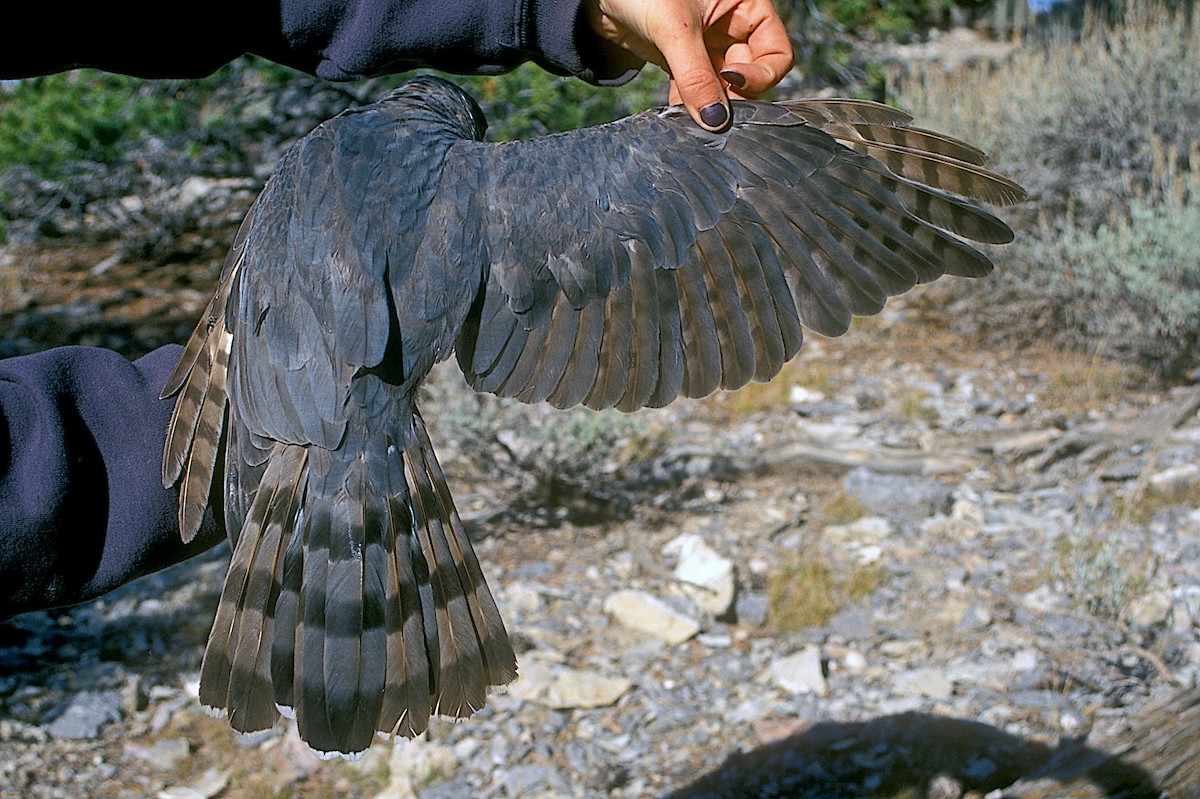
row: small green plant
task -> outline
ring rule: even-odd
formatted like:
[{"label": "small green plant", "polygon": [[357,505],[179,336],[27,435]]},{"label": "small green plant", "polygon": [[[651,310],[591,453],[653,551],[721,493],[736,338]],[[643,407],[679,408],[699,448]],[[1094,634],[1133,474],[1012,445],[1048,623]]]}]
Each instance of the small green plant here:
[{"label": "small green plant", "polygon": [[789,559],[768,580],[768,613],[771,624],[778,632],[791,632],[824,625],[844,606],[868,596],[877,588],[882,577],[880,569],[874,565],[835,566],[827,558],[810,548],[810,550]]},{"label": "small green plant", "polygon": [[1154,558],[1147,549],[1126,538],[1122,531],[1106,529],[1077,530],[1059,537],[1055,545],[1054,577],[1064,588],[1075,606],[1101,617],[1115,619],[1121,618],[1130,601],[1146,591],[1155,566]]}]

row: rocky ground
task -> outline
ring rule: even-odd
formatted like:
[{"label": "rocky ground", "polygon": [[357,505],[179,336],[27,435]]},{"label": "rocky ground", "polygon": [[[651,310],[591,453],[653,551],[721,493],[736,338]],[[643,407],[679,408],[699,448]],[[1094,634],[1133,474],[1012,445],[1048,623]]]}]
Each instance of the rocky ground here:
[{"label": "rocky ground", "polygon": [[[921,289],[838,340],[809,340],[800,358],[773,383],[632,417],[562,416],[548,409],[513,412],[471,399],[451,367],[438,373],[427,408],[465,516],[518,648],[522,678],[466,724],[438,723],[419,741],[379,742],[359,763],[320,762],[304,749],[289,726],[242,738],[200,710],[196,698],[198,667],[228,556],[224,548],[80,607],[20,617],[0,626],[0,797],[391,797],[924,797],[995,796],[1069,746],[1114,747],[1139,711],[1197,681],[1200,669],[1200,429],[1194,388],[1160,388],[1147,375],[1045,347],[1001,352],[951,336],[932,289]],[[0,333],[12,353],[71,342],[99,343],[133,355],[186,334],[212,283],[223,234],[215,231],[174,256],[147,265],[103,243],[0,253],[5,302]],[[562,467],[538,473],[537,458],[552,438]],[[571,441],[590,452],[582,467],[572,461]]]}]

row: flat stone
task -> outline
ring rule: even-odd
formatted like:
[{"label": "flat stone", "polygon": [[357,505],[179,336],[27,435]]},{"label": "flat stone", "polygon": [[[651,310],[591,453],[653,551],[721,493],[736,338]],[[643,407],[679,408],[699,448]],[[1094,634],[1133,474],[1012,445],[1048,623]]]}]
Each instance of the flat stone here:
[{"label": "flat stone", "polygon": [[1155,591],[1137,597],[1131,601],[1125,618],[1133,627],[1152,627],[1165,624],[1170,617],[1173,605],[1172,597],[1163,591]]},{"label": "flat stone", "polygon": [[1185,488],[1193,485],[1200,484],[1200,465],[1189,463],[1169,468],[1151,475],[1147,480],[1150,487],[1163,491]]},{"label": "flat stone", "polygon": [[547,688],[544,703],[553,709],[588,708],[608,706],[613,704],[632,688],[633,682],[626,677],[610,676],[594,671],[563,668]]},{"label": "flat stone", "polygon": [[626,677],[606,675],[598,671],[575,669],[534,658],[526,658],[521,667],[519,678],[509,689],[509,694],[516,698],[533,702],[557,710],[611,706],[633,687],[632,681]]},{"label": "flat stone", "polygon": [[923,697],[935,700],[946,700],[953,694],[953,682],[940,670],[932,668],[920,668],[897,673],[893,681],[893,688],[899,695],[911,697]]},{"label": "flat stone", "polygon": [[1005,438],[994,441],[984,449],[998,455],[1009,455],[1013,456],[1034,454],[1043,450],[1063,434],[1059,428],[1047,428],[1045,429],[1022,432]]},{"label": "flat stone", "polygon": [[544,603],[542,596],[537,590],[525,583],[515,582],[505,586],[499,591],[498,602],[502,615],[533,615],[538,613],[542,610]]},{"label": "flat stone", "polygon": [[826,395],[821,391],[804,387],[800,385],[794,385],[790,388],[789,395],[789,402],[793,405],[800,405],[813,404],[822,402],[826,399]]},{"label": "flat stone", "polygon": [[459,764],[452,748],[439,742],[418,738],[414,739],[395,739],[388,762],[389,781],[382,791],[376,794],[374,799],[417,799],[420,787],[433,784],[454,774]]},{"label": "flat stone", "polygon": [[855,441],[862,434],[862,427],[856,424],[844,422],[820,422],[803,419],[797,419],[796,425],[800,434],[813,441],[821,443],[844,444]]},{"label": "flat stone", "polygon": [[1034,670],[1038,665],[1040,658],[1039,653],[1035,649],[1025,648],[1014,653],[1011,664],[1013,671],[1020,672],[1028,672]]},{"label": "flat stone", "polygon": [[230,778],[230,771],[214,768],[210,768],[201,775],[198,779],[186,786],[170,786],[158,792],[157,799],[211,799],[221,793],[228,785]]},{"label": "flat stone", "polygon": [[824,528],[823,535],[829,541],[871,545],[882,543],[894,534],[895,526],[885,518],[878,516],[867,516],[845,525],[833,525]]},{"label": "flat stone", "polygon": [[150,745],[143,745],[127,742],[124,747],[125,755],[142,761],[159,771],[173,771],[179,763],[190,755],[190,747],[188,741],[183,738],[170,738],[157,741]]},{"label": "flat stone", "polygon": [[972,604],[960,615],[955,628],[957,632],[974,632],[984,629],[993,623],[993,615],[987,607],[977,604]]},{"label": "flat stone", "polygon": [[473,787],[467,780],[453,779],[420,791],[418,799],[460,799],[476,794]]},{"label": "flat stone", "polygon": [[920,522],[939,513],[946,513],[950,507],[952,492],[949,486],[939,480],[905,475],[881,474],[860,466],[850,471],[844,481],[845,490],[871,513],[891,518]]},{"label": "flat stone", "polygon": [[817,646],[811,645],[793,654],[777,658],[769,664],[762,677],[783,690],[793,694],[804,694],[811,693],[823,697],[829,695],[829,687],[822,668],[820,651]]},{"label": "flat stone", "polygon": [[700,630],[699,622],[651,594],[642,591],[625,589],[611,595],[604,601],[603,610],[621,625],[671,644],[679,644],[695,636]]},{"label": "flat stone", "polygon": [[735,576],[732,561],[720,555],[697,535],[685,534],[677,537],[664,547],[664,554],[674,555],[679,559],[672,576],[681,583],[681,588],[689,600],[702,610],[716,617],[726,616],[734,604]]},{"label": "flat stone", "polygon": [[74,697],[64,712],[45,728],[54,737],[62,739],[95,739],[104,725],[121,720],[122,697],[118,691],[82,691]]},{"label": "flat stone", "polygon": [[737,622],[742,625],[753,627],[760,627],[766,623],[769,611],[769,600],[765,591],[741,591],[735,599],[735,611]]}]

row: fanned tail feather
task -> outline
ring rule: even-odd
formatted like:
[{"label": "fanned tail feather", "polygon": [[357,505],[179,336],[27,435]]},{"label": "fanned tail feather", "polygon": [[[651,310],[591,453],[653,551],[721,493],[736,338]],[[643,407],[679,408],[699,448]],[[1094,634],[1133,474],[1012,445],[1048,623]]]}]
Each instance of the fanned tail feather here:
[{"label": "fanned tail feather", "polygon": [[249,509],[228,574],[202,667],[201,700],[208,708],[227,713],[234,729],[250,731],[271,727],[281,711],[294,716],[302,739],[322,756],[354,756],[367,748],[377,732],[411,737],[424,732],[433,713],[463,719],[483,707],[488,690],[516,677],[515,655],[473,549],[458,516],[423,422],[416,416],[407,447],[357,440],[337,451],[277,443]]}]

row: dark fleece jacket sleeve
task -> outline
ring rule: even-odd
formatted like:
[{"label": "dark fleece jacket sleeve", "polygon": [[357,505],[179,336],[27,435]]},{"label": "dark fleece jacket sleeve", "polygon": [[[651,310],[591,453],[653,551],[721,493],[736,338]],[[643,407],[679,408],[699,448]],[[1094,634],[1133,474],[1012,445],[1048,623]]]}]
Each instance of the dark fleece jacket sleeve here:
[{"label": "dark fleece jacket sleeve", "polygon": [[182,348],[168,345],[132,363],[112,351],[82,347],[65,347],[34,355],[0,360],[0,619],[28,610],[77,602],[96,597],[132,579],[184,559],[218,542],[222,536],[209,518],[193,543],[184,547],[178,534],[176,491],[162,489],[160,474],[163,442],[173,403],[157,397]]},{"label": "dark fleece jacket sleeve", "polygon": [[145,77],[200,77],[245,53],[253,53],[330,80],[349,80],[426,67],[462,74],[499,73],[530,60],[557,74],[573,75],[593,83],[616,84],[630,79],[643,62],[596,37],[585,24],[579,0],[213,0],[205,3],[165,4],[158,0],[113,0],[109,2],[70,1],[63,3],[16,3],[5,9],[0,41],[0,78],[25,77],[87,66]]}]

